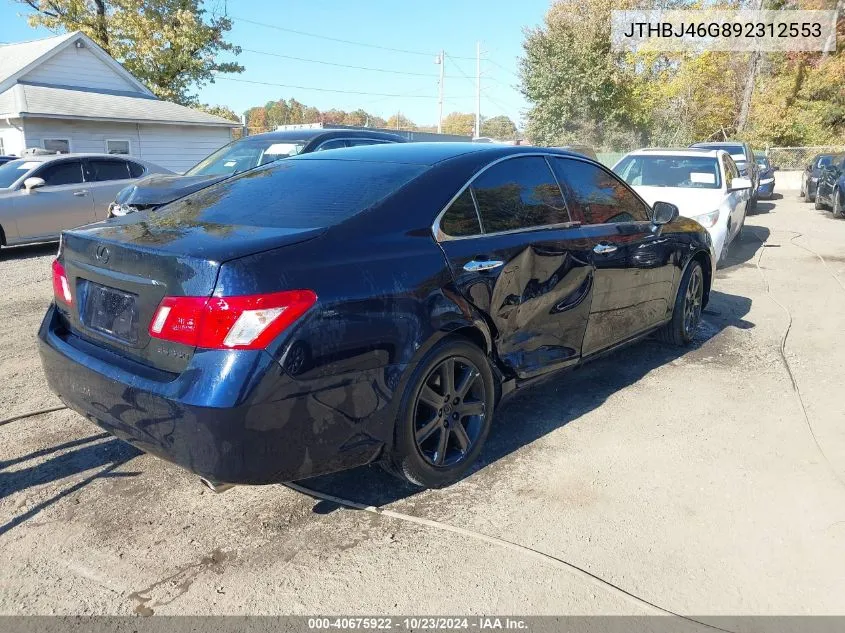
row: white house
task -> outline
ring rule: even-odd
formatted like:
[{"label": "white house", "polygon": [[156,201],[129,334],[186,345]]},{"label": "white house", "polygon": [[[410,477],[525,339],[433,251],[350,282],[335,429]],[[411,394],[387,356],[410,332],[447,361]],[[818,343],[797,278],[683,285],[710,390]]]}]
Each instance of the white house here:
[{"label": "white house", "polygon": [[16,44],[0,45],[0,154],[20,155],[27,148],[40,148],[65,152],[89,152],[126,154],[145,159],[177,172],[183,172],[212,152],[231,140],[232,130],[238,123],[159,99],[154,94],[93,41],[80,31],[59,36]]}]

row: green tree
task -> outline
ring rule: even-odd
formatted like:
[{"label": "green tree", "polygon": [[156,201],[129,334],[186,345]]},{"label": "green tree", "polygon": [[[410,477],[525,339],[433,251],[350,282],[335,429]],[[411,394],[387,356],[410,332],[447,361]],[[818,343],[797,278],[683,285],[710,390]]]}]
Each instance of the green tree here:
[{"label": "green tree", "polygon": [[471,113],[452,112],[443,118],[442,127],[443,134],[450,134],[466,136],[473,136],[475,123],[475,115]]},{"label": "green tree", "polygon": [[55,32],[81,30],[161,98],[187,105],[197,103],[195,90],[214,80],[214,73],[240,73],[245,69],[237,63],[219,61],[221,53],[239,54],[241,49],[224,40],[233,25],[227,17],[214,17],[207,19],[201,0],[15,0],[33,10],[27,18],[32,27],[43,26]]},{"label": "green tree", "polygon": [[240,117],[231,109],[226,106],[218,105],[198,104],[193,106],[193,109],[217,116],[236,122],[240,122]]},{"label": "green tree", "polygon": [[517,128],[514,122],[508,117],[504,115],[499,115],[483,120],[480,127],[481,136],[493,138],[499,140],[511,140],[515,138],[517,133]]}]

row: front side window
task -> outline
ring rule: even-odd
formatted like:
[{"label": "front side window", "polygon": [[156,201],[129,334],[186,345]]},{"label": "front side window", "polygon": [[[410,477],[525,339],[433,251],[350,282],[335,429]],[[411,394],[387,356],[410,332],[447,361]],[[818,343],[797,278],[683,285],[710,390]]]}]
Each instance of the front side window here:
[{"label": "front side window", "polygon": [[209,156],[186,172],[186,176],[205,175],[231,175],[242,172],[267,163],[299,154],[308,142],[304,140],[286,141],[280,141],[264,138],[248,138],[228,144]]},{"label": "front side window", "polygon": [[83,183],[83,178],[82,165],[81,161],[64,161],[47,165],[40,170],[33,174],[33,176],[42,178],[45,182],[45,186],[57,186]]},{"label": "front side window", "polygon": [[124,161],[118,160],[89,160],[89,167],[91,174],[89,179],[98,182],[130,179],[129,165]]},{"label": "front side window", "polygon": [[60,153],[70,153],[70,143],[69,139],[43,139],[43,149],[50,151],[54,151]]},{"label": "front side window", "polygon": [[559,187],[544,158],[535,156],[510,159],[494,165],[480,175],[472,184],[484,233],[491,233],[568,223],[570,219]]},{"label": "front side window", "polygon": [[651,216],[648,207],[638,199],[634,193],[616,176],[594,164],[568,158],[554,158],[551,162],[559,181],[566,185],[571,202],[570,209],[574,220],[587,224],[598,224],[649,221]]},{"label": "front side window", "polygon": [[730,190],[733,185],[733,180],[735,177],[739,177],[739,172],[733,160],[728,156],[722,154],[722,160],[725,176],[726,189]]}]

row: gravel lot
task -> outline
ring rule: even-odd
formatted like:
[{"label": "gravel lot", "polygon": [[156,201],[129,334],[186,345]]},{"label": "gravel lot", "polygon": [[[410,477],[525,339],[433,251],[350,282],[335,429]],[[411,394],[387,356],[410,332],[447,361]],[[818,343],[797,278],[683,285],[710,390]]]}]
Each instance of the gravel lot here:
[{"label": "gravel lot", "polygon": [[[728,267],[720,271],[696,346],[681,351],[648,341],[524,392],[498,411],[483,466],[459,484],[442,491],[417,492],[371,467],[302,483],[314,490],[467,530],[459,534],[393,517],[339,507],[283,486],[236,488],[220,496],[203,490],[195,477],[107,436],[75,413],[66,410],[0,425],[0,614],[648,614],[655,610],[554,560],[479,538],[479,534],[504,539],[577,566],[663,608],[686,614],[844,614],[845,606],[845,399],[842,385],[845,362],[845,223],[798,201],[790,191],[782,199],[761,203]],[[34,336],[52,292],[49,268],[55,245],[4,251],[0,261],[0,418],[57,404],[42,378]],[[802,398],[794,391],[787,367],[791,367]]]}]

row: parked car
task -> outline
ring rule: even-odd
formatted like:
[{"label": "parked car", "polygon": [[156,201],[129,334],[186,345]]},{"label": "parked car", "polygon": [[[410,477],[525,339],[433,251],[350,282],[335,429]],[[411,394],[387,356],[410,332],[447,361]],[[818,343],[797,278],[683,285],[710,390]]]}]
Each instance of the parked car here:
[{"label": "parked car", "polygon": [[727,141],[723,142],[703,142],[695,143],[690,147],[696,147],[717,150],[722,150],[728,153],[735,162],[741,177],[751,180],[751,196],[748,207],[748,211],[755,211],[758,198],[757,192],[760,185],[760,171],[756,161],[754,152],[749,144],[745,142],[735,141]]},{"label": "parked car", "polygon": [[153,210],[167,203],[209,186],[238,173],[284,158],[300,154],[362,145],[406,142],[403,137],[389,133],[365,130],[335,129],[320,128],[271,132],[242,138],[223,147],[201,161],[182,175],[154,176],[142,180],[120,191],[109,209],[109,217],[122,216],[138,210]]},{"label": "parked car", "polygon": [[595,160],[597,160],[597,155],[593,148],[587,145],[570,145],[566,146],[561,146],[557,148],[559,149],[574,152]]},{"label": "parked car", "polygon": [[815,155],[805,168],[802,177],[800,195],[807,202],[814,202],[816,198],[816,191],[818,182],[822,169],[830,164],[833,158],[833,154],[828,153],[826,154],[819,154]]},{"label": "parked car", "polygon": [[105,219],[114,196],[129,183],[149,174],[167,174],[172,172],[146,161],[103,154],[46,154],[17,158],[0,166],[0,245],[4,246],[55,240],[63,230]]},{"label": "parked car", "polygon": [[18,157],[14,156],[4,155],[0,155],[0,165],[2,165],[6,163],[16,159]]},{"label": "parked car", "polygon": [[760,179],[757,191],[758,198],[767,199],[771,198],[774,194],[775,180],[775,172],[779,168],[771,164],[767,156],[763,153],[759,152],[755,152],[755,157],[760,173]]},{"label": "parked car", "polygon": [[741,177],[735,162],[725,150],[696,149],[645,149],[632,152],[621,159],[614,167],[614,171],[626,181],[646,202],[653,204],[658,200],[670,202],[678,207],[681,215],[695,220],[708,230],[721,265],[726,260],[731,243],[740,236],[744,225],[751,194],[751,180]]},{"label": "parked car", "polygon": [[39,331],[41,358],[49,386],[69,406],[117,436],[215,482],[254,484],[295,480],[380,460],[393,472],[421,486],[439,487],[456,481],[480,455],[499,398],[549,372],[566,368],[656,331],[669,343],[690,344],[709,296],[715,260],[708,232],[664,202],[649,206],[610,170],[577,154],[533,147],[469,143],[407,143],[307,154],[249,170],[149,214],[136,214],[65,233],[53,269],[55,296]]},{"label": "parked car", "polygon": [[831,208],[834,217],[841,218],[845,209],[845,154],[833,154],[830,163],[822,168],[818,179],[814,205],[817,210]]}]

